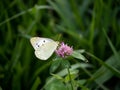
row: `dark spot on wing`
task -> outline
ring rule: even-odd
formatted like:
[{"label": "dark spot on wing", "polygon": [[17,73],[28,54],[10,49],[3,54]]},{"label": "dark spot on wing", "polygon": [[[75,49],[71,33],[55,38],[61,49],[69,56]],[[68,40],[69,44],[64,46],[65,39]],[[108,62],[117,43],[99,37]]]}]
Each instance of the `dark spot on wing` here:
[{"label": "dark spot on wing", "polygon": [[42,41],[45,43],[45,40]]},{"label": "dark spot on wing", "polygon": [[38,43],[36,43],[37,47],[39,47]]},{"label": "dark spot on wing", "polygon": [[44,45],[46,41],[44,39],[43,42],[42,47]]}]

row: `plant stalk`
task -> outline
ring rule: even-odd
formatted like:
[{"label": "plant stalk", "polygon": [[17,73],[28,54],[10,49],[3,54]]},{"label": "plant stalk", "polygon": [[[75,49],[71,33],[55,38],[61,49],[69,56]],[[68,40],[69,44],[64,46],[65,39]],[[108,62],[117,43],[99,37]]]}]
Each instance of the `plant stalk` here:
[{"label": "plant stalk", "polygon": [[70,73],[69,67],[67,68],[70,80],[70,82],[72,90],[74,90],[72,82],[72,79]]}]

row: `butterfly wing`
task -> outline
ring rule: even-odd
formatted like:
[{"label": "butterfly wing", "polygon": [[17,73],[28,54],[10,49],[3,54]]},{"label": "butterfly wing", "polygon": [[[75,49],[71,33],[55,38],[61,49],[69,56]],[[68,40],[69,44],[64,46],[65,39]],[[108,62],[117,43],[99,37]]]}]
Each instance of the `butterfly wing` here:
[{"label": "butterfly wing", "polygon": [[47,38],[36,37],[32,37],[30,40],[31,43],[34,49],[36,50],[43,45],[49,42],[52,42],[54,40]]},{"label": "butterfly wing", "polygon": [[56,49],[58,45],[58,42],[52,41],[53,42],[49,42],[41,46],[36,50],[35,49],[35,53],[36,57],[42,60],[47,60],[53,53]]}]

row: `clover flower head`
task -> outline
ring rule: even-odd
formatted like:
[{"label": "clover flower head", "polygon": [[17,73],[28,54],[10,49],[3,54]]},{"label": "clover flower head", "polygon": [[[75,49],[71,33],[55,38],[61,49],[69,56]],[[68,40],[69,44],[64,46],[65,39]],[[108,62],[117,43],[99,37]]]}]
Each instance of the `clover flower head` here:
[{"label": "clover flower head", "polygon": [[66,44],[63,43],[65,42],[62,42],[56,51],[55,51],[57,55],[63,58],[64,58],[71,55],[73,52],[73,48],[69,46]]}]

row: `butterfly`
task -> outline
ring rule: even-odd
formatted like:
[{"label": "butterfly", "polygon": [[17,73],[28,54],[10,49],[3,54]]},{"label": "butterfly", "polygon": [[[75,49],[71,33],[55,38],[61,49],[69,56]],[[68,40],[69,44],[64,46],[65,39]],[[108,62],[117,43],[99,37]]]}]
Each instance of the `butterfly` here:
[{"label": "butterfly", "polygon": [[59,42],[53,40],[48,38],[38,37],[32,37],[30,40],[31,43],[35,51],[35,56],[39,59],[43,60],[47,60],[54,52],[56,50],[58,46]]}]

